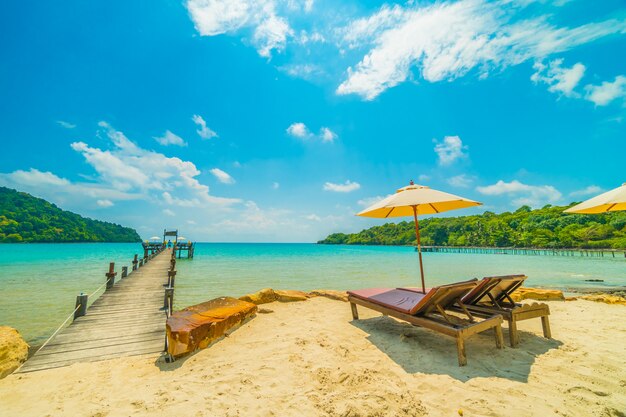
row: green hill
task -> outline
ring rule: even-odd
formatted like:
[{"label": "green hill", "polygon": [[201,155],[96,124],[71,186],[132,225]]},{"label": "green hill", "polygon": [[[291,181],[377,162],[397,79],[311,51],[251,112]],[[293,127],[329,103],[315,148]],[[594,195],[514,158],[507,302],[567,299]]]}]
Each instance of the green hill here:
[{"label": "green hill", "polygon": [[4,187],[0,187],[0,242],[4,243],[27,242],[138,242],[142,240],[134,229],[111,223],[86,218],[71,212],[62,210],[55,205],[31,195]]},{"label": "green hill", "polygon": [[[595,215],[586,215],[564,214],[563,210],[570,206],[548,206],[534,210],[525,205],[516,211],[497,214],[488,211],[480,215],[456,217],[431,217],[420,220],[420,229],[423,245],[444,246],[513,247],[556,248],[626,248],[626,211]],[[399,223],[389,223],[352,234],[336,233],[317,243],[323,244],[403,245],[416,245],[414,225],[412,221],[404,221]]]}]

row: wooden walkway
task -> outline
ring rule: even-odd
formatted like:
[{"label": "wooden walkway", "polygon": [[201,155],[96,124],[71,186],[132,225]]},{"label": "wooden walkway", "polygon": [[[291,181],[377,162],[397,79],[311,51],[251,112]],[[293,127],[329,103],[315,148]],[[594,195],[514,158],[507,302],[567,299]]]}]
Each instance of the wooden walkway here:
[{"label": "wooden walkway", "polygon": [[23,365],[18,372],[22,373],[70,365],[79,362],[94,361],[127,356],[146,354],[157,354],[164,351],[165,337],[166,310],[164,306],[164,289],[168,282],[168,272],[170,265],[171,249],[166,249],[137,270],[122,279],[119,274],[113,287],[105,291],[88,309],[86,315],[78,318],[60,332],[46,345]]}]

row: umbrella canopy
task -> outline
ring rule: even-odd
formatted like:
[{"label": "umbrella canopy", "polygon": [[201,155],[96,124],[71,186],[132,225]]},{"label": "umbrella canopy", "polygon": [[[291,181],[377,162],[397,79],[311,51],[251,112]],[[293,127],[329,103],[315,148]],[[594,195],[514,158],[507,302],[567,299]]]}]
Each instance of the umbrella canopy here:
[{"label": "umbrella canopy", "polygon": [[423,266],[421,252],[421,247],[419,227],[417,216],[421,214],[434,214],[456,209],[458,209],[481,205],[482,203],[444,192],[432,189],[426,186],[416,185],[411,180],[410,185],[399,189],[392,195],[369,207],[357,214],[359,216],[379,218],[399,217],[412,215],[414,217],[420,267],[420,271],[423,291],[425,294],[425,284]]},{"label": "umbrella canopy", "polygon": [[151,237],[147,240],[157,240],[159,241],[163,238],[156,236],[152,236],[154,237]]},{"label": "umbrella canopy", "polygon": [[187,240],[187,238],[182,236],[180,237],[178,237],[177,240],[179,241],[183,240]]},{"label": "umbrella canopy", "polygon": [[570,213],[591,214],[595,214],[616,211],[621,211],[626,210],[626,182],[622,186],[592,198],[572,207],[568,208],[563,212]]}]

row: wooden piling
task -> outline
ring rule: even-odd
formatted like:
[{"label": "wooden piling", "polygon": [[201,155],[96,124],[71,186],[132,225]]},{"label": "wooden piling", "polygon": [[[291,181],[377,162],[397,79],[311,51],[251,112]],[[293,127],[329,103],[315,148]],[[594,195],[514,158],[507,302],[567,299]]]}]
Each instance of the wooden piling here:
[{"label": "wooden piling", "polygon": [[122,279],[127,277],[128,275],[128,266],[123,266],[122,269],[121,277]]},{"label": "wooden piling", "polygon": [[132,263],[132,270],[135,271],[138,269],[138,256],[139,255],[135,254]]},{"label": "wooden piling", "polygon": [[169,287],[173,288],[175,285],[175,279],[177,272],[176,270],[169,270],[168,273],[168,287]]},{"label": "wooden piling", "polygon": [[106,290],[108,290],[112,288],[114,284],[115,278],[117,274],[114,270],[115,266],[115,262],[111,262],[109,266],[109,270],[105,275],[107,279],[106,286]]},{"label": "wooden piling", "polygon": [[76,297],[76,303],[75,308],[76,310],[74,314],[74,320],[78,318],[86,315],[87,309],[88,299],[88,295],[81,292],[81,294]]}]

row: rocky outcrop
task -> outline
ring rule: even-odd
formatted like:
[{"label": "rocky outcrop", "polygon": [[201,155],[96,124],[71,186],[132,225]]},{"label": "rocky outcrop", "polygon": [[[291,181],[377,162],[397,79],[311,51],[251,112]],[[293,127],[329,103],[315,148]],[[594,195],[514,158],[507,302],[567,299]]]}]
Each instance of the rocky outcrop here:
[{"label": "rocky outcrop", "polygon": [[306,292],[295,290],[274,290],[277,297],[277,301],[283,302],[306,301],[309,297]]},{"label": "rocky outcrop", "polygon": [[239,300],[245,301],[256,305],[269,303],[277,301],[278,297],[274,290],[270,288],[266,288],[259,291],[255,293],[247,294],[239,298]]},{"label": "rocky outcrop", "polygon": [[565,298],[562,291],[558,290],[542,289],[525,287],[521,287],[515,290],[511,296],[512,299],[517,302],[527,299],[537,300],[542,301],[554,301],[556,300],[561,301],[565,300]]},{"label": "rocky outcrop", "polygon": [[6,326],[0,326],[0,380],[14,371],[28,359],[28,344],[23,339],[16,329]]},{"label": "rocky outcrop", "polygon": [[224,336],[228,330],[240,325],[258,311],[255,304],[230,297],[221,297],[200,304],[188,307],[180,311],[175,312],[167,319],[166,328],[168,343],[168,353],[175,357],[190,353],[196,350],[205,348],[210,344]]},{"label": "rocky outcrop", "polygon": [[348,298],[346,291],[328,290],[321,289],[319,290],[315,290],[308,293],[309,297],[316,297],[316,296],[329,298],[329,299],[347,302]]},{"label": "rocky outcrop", "polygon": [[619,296],[607,294],[593,294],[591,295],[586,295],[578,297],[580,299],[598,302],[602,302],[607,304],[611,304],[622,305],[626,306],[626,298]]}]

